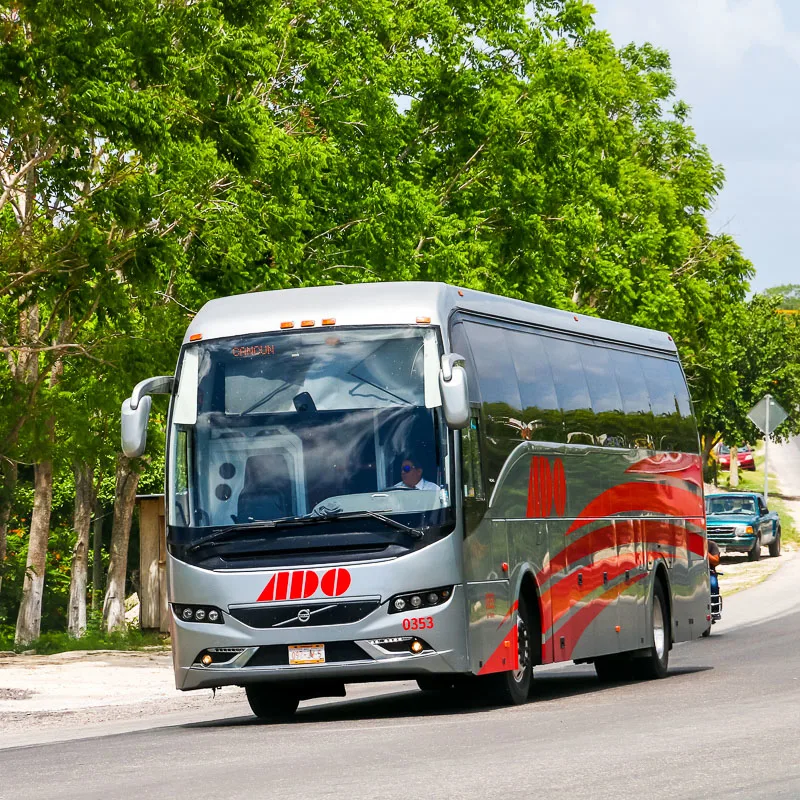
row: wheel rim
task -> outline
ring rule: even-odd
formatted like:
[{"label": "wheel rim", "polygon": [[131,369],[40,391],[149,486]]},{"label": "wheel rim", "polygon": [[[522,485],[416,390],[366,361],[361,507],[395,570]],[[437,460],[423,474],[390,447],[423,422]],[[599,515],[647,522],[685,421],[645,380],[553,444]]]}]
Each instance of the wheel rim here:
[{"label": "wheel rim", "polygon": [[518,659],[518,668],[513,671],[513,677],[515,682],[519,684],[524,681],[530,658],[530,646],[527,627],[519,614],[517,616]]},{"label": "wheel rim", "polygon": [[662,660],[665,654],[666,638],[663,609],[659,597],[654,598],[653,619],[653,626],[654,646],[658,659]]}]

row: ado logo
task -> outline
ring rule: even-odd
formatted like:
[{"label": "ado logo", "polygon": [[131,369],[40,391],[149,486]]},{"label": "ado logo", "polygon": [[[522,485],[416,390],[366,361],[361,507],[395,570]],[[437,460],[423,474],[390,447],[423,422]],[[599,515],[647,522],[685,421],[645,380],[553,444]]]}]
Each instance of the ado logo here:
[{"label": "ado logo", "polygon": [[351,585],[351,577],[348,570],[341,568],[328,569],[320,576],[317,572],[309,570],[283,571],[273,574],[258,598],[258,602],[268,602],[310,598],[318,592],[327,597],[337,597],[343,595]]}]

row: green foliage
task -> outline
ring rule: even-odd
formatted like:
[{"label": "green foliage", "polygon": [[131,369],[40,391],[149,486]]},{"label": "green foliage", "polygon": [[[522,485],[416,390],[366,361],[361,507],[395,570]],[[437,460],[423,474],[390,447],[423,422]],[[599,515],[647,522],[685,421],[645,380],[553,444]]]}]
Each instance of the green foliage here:
[{"label": "green foliage", "polygon": [[792,318],[775,313],[780,301],[763,295],[756,295],[748,302],[719,309],[719,320],[715,326],[718,342],[715,361],[711,363],[722,375],[721,381],[726,387],[724,392],[712,397],[707,396],[697,410],[699,427],[709,449],[720,438],[733,445],[748,441],[752,442],[762,436],[747,417],[747,412],[767,393],[771,394],[789,414],[787,419],[775,432],[772,438],[781,439],[800,432],[800,328]]},{"label": "green foliage", "polygon": [[[128,2],[94,5],[46,0],[6,7],[0,63],[0,161],[5,189],[0,205],[0,343],[11,359],[0,362],[0,456],[25,464],[52,457],[57,472],[51,556],[69,557],[70,477],[74,462],[95,464],[101,504],[109,512],[114,502],[113,463],[119,443],[119,404],[140,378],[172,372],[185,326],[209,298],[241,292],[352,281],[438,280],[669,331],[679,346],[704,431],[744,434],[740,409],[766,373],[741,361],[750,345],[736,338],[735,316],[743,306],[752,267],[731,238],[710,233],[705,216],[722,184],[723,171],[693,134],[686,105],[675,98],[668,54],[649,45],[615,48],[609,35],[594,26],[591,6],[581,0],[393,1],[298,0],[292,3],[201,0],[192,3]],[[166,404],[156,398],[140,492],[161,492]],[[20,587],[24,540],[10,539],[8,576],[2,587],[0,614],[10,615]],[[775,361],[790,351],[771,343],[783,330],[761,325],[751,345],[773,355],[763,361],[793,388],[797,376]],[[48,560],[45,609],[63,602],[64,573]],[[21,475],[15,519],[30,513],[29,475]],[[45,628],[62,625],[57,613],[48,609]],[[56,419],[55,440],[44,435],[48,418]]]},{"label": "green foliage", "polygon": [[763,293],[768,297],[773,298],[777,298],[779,302],[778,308],[786,310],[800,311],[800,284],[786,284],[766,289]]}]

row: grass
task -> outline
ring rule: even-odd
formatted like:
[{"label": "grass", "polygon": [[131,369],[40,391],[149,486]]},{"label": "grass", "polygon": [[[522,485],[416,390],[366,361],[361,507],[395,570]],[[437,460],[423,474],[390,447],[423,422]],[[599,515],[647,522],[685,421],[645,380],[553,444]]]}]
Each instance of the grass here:
[{"label": "grass", "polygon": [[169,637],[157,632],[143,632],[136,628],[110,634],[97,630],[90,630],[82,637],[78,639],[71,638],[66,632],[45,632],[37,639],[26,645],[15,645],[14,640],[14,626],[2,626],[0,630],[0,651],[31,652],[42,655],[81,650],[139,650],[148,648],[169,646]]},{"label": "grass", "polygon": [[[778,490],[778,481],[774,473],[770,471],[770,491],[768,505],[770,509],[778,513],[781,521],[781,532],[782,544],[800,545],[800,532],[795,525],[793,517],[786,503],[779,497],[775,495]],[[764,485],[764,455],[762,442],[756,450],[755,457],[756,471],[747,471],[739,470],[739,485],[734,491],[756,492],[763,493]],[[720,472],[718,477],[720,491],[726,491],[730,489],[730,472]]]}]

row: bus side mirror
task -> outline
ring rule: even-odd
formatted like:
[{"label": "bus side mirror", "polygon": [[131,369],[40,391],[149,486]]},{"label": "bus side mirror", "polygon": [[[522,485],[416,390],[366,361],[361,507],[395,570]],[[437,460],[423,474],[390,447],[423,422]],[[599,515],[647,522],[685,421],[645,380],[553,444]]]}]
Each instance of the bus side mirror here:
[{"label": "bus side mirror", "polygon": [[146,447],[147,427],[152,400],[151,396],[147,395],[141,399],[136,408],[132,408],[132,398],[128,398],[123,402],[121,412],[121,441],[123,454],[129,458],[140,457],[144,452]]},{"label": "bus side mirror", "polygon": [[455,362],[464,362],[464,357],[451,352],[442,356],[439,377],[439,386],[445,420],[451,429],[463,429],[469,424],[470,412],[466,372],[463,366]]},{"label": "bus side mirror", "polygon": [[132,458],[141,456],[145,452],[147,433],[147,427],[152,401],[151,394],[172,394],[174,382],[173,376],[159,376],[139,382],[134,389],[131,396],[123,402],[121,410],[121,439],[122,451],[126,457]]}]

